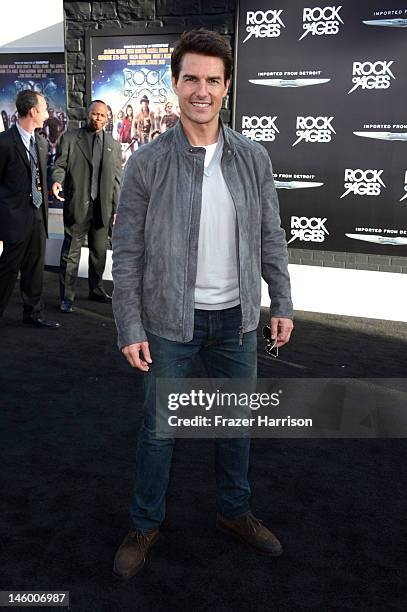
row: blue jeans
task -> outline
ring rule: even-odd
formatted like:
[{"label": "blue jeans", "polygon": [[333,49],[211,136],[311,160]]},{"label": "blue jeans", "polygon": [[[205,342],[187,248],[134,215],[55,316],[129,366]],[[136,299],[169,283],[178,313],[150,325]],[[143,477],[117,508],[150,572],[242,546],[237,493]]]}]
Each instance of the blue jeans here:
[{"label": "blue jeans", "polygon": [[[240,305],[229,309],[215,311],[195,310],[194,331],[193,339],[186,344],[167,340],[150,333],[147,334],[153,363],[144,378],[145,388],[144,415],[139,435],[136,459],[136,471],[133,501],[130,511],[130,518],[135,528],[145,531],[158,528],[165,518],[165,498],[169,480],[175,439],[159,439],[154,436],[156,378],[189,378],[192,373],[192,361],[197,355],[201,358],[210,378],[257,378],[257,332],[253,331],[245,334],[241,343],[238,332],[242,321]],[[250,488],[247,477],[249,462],[250,438],[219,439],[215,439],[215,467],[217,491],[217,511],[228,518],[234,518],[250,511]]]}]

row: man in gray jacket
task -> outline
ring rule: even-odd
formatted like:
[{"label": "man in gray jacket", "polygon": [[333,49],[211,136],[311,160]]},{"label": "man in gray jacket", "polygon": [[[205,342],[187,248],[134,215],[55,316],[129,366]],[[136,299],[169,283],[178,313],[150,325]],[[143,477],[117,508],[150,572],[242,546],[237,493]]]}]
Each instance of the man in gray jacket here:
[{"label": "man in gray jacket", "polygon": [[[204,30],[193,30],[182,35],[173,52],[171,62],[173,88],[179,99],[180,120],[174,128],[134,153],[125,167],[113,240],[114,311],[118,333],[118,346],[130,365],[144,372],[145,391],[144,416],[138,442],[134,494],[130,515],[132,526],[116,554],[113,572],[124,578],[132,577],[143,566],[147,553],[157,539],[165,513],[165,498],[168,485],[174,440],[155,436],[156,380],[162,377],[186,378],[191,375],[193,357],[200,355],[210,378],[256,378],[257,355],[256,330],[259,323],[262,275],[268,284],[271,301],[271,331],[278,347],[288,342],[293,327],[285,234],[280,225],[279,208],[268,154],[262,146],[223,126],[218,115],[230,83],[232,60],[230,48],[225,39],[216,33]],[[250,438],[216,439],[217,527],[237,535],[260,552],[275,556],[282,553],[280,541],[250,512],[248,475]]]}]

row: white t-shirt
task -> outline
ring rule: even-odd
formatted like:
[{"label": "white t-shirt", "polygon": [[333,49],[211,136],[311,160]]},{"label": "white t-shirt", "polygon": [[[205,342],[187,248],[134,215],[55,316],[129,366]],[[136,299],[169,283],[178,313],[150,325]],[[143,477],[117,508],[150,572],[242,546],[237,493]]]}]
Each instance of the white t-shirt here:
[{"label": "white t-shirt", "polygon": [[240,303],[237,257],[236,228],[236,213],[234,203],[224,179],[221,167],[221,161],[223,149],[223,136],[220,135],[219,142],[206,146],[202,192],[202,201],[198,245],[197,275],[195,289],[195,308],[207,310],[219,310],[233,307]]}]

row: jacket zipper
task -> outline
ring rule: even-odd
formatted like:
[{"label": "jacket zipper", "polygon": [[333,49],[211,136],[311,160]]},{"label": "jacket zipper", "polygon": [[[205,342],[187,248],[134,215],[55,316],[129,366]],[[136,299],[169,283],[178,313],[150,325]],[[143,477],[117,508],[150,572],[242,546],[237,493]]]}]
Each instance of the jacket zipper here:
[{"label": "jacket zipper", "polygon": [[182,327],[183,341],[186,342],[185,323],[185,315],[186,311],[185,304],[187,292],[188,284],[188,275],[189,257],[191,234],[191,222],[193,209],[194,187],[194,183],[196,171],[196,160],[194,157],[193,162],[193,168],[191,186],[190,206],[189,215],[188,233],[186,255],[186,263],[184,281],[183,309],[182,318]]},{"label": "jacket zipper", "polygon": [[241,289],[241,284],[240,261],[240,247],[239,230],[239,226],[238,213],[236,203],[231,189],[225,174],[224,172],[223,174],[224,179],[229,191],[232,200],[234,205],[236,215],[237,237],[237,251],[238,277],[239,291],[239,295],[241,310],[241,314],[242,318],[241,320],[241,324],[239,328],[239,345],[242,346],[243,344],[243,334],[244,336],[243,327],[243,318],[242,305],[241,294],[242,296]]}]

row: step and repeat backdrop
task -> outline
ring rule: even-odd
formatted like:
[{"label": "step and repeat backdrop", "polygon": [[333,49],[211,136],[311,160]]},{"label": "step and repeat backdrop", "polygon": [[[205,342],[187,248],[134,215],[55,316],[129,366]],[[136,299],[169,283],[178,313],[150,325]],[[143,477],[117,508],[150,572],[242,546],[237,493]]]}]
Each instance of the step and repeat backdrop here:
[{"label": "step and repeat backdrop", "polygon": [[261,0],[241,0],[239,4],[234,102],[234,128],[265,146],[271,157],[280,203],[282,220],[290,247],[403,256],[407,254],[407,4],[391,1],[347,0],[333,4],[295,0],[284,2]]}]

